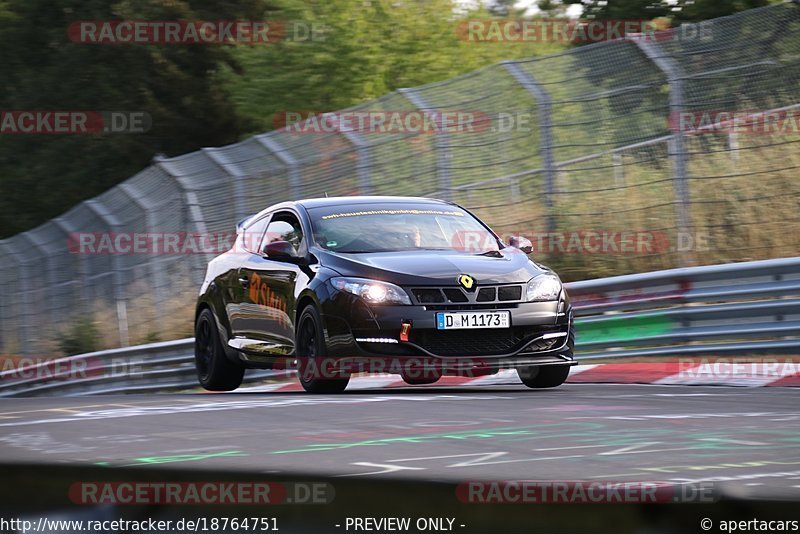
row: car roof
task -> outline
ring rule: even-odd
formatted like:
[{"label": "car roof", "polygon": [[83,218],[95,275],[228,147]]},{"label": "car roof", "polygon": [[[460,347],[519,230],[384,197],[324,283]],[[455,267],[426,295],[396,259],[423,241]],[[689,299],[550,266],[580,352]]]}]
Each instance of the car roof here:
[{"label": "car roof", "polygon": [[353,205],[399,203],[406,203],[440,205],[453,204],[446,201],[437,199],[422,197],[390,196],[339,196],[337,197],[309,198],[296,201],[289,201],[276,204],[264,209],[257,213],[242,219],[237,226],[237,228],[243,228],[248,226],[252,222],[266,214],[281,209],[289,209],[299,206],[306,208]]},{"label": "car roof", "polygon": [[376,203],[404,203],[427,204],[447,204],[442,200],[429,198],[419,197],[389,196],[339,196],[341,197],[319,198],[313,198],[296,201],[296,203],[307,208],[311,208],[332,206],[373,204]]}]

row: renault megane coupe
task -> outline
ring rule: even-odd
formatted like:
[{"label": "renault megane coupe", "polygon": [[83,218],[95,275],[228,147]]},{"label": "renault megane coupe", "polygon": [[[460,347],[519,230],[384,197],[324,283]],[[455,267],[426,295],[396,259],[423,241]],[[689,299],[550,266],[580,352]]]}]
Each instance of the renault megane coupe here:
[{"label": "renault megane coupe", "polygon": [[502,368],[515,368],[522,382],[530,388],[552,388],[565,382],[573,361],[574,338],[571,303],[557,274],[529,258],[531,242],[518,236],[504,241],[469,211],[455,204],[433,199],[403,197],[338,197],[301,200],[277,204],[239,222],[234,247],[210,261],[197,303],[195,326],[195,359],[200,385],[211,391],[235,390],[241,383],[246,368],[275,368],[296,367],[303,389],[316,393],[343,392],[353,372],[395,372],[409,384],[432,384],[444,375],[477,376],[495,373]]}]

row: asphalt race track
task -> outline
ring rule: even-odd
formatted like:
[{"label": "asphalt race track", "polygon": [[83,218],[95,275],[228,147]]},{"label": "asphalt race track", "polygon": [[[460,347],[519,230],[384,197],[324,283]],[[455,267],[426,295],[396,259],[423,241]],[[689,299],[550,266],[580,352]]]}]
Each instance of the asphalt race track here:
[{"label": "asphalt race track", "polygon": [[335,396],[313,396],[303,393],[272,393],[188,394],[6,399],[0,412],[0,452],[5,463],[143,467],[154,466],[187,469],[245,470],[267,474],[299,474],[366,479],[383,477],[451,481],[498,479],[711,482],[732,497],[800,498],[800,389],[569,384],[557,389],[536,391],[519,386],[456,388],[441,387],[359,390]]}]

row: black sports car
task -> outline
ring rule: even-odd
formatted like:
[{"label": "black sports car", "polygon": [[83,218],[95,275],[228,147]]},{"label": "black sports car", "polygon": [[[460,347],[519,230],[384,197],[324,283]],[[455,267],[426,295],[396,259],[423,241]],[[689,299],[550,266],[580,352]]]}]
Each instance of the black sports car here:
[{"label": "black sports car", "polygon": [[197,303],[195,354],[200,384],[208,390],[233,390],[241,384],[246,367],[279,368],[297,364],[302,385],[308,392],[342,392],[353,372],[396,372],[409,384],[433,383],[443,375],[476,375],[496,373],[501,368],[514,367],[527,387],[538,388],[556,387],[565,381],[573,361],[574,337],[570,301],[556,273],[528,258],[532,244],[524,238],[510,238],[506,244],[482,222],[457,204],[432,199],[401,197],[339,197],[280,203],[239,222],[234,248],[210,261]]}]

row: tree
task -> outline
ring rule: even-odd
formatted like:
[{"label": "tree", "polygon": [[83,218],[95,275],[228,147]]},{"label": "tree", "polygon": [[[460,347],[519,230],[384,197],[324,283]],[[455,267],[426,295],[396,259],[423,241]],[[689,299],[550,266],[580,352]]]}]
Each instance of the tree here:
[{"label": "tree", "polygon": [[[455,31],[464,18],[492,18],[487,9],[464,13],[458,0],[322,0],[170,0],[0,0],[0,61],[4,66],[0,104],[1,110],[109,110],[146,111],[152,118],[152,130],[142,135],[35,135],[1,136],[0,151],[0,238],[29,229],[112,187],[148,165],[154,154],[178,155],[207,146],[219,146],[275,127],[274,115],[293,110],[332,111],[377,98],[396,89],[443,80],[506,59],[539,55],[563,49],[563,43],[468,43]],[[109,19],[142,20],[225,20],[248,19],[286,22],[287,35],[278,42],[260,45],[212,46],[190,45],[94,45],[71,42],[66,31],[72,21]],[[296,31],[297,26],[315,32],[305,40]],[[513,2],[497,2],[510,10]]]},{"label": "tree", "polygon": [[491,18],[492,14],[484,10],[457,15],[458,2],[451,0],[412,0],[401,2],[390,0],[371,0],[356,4],[349,0],[328,0],[314,3],[282,0],[275,16],[282,19],[315,22],[320,30],[317,40],[301,41],[287,39],[273,45],[261,47],[240,47],[233,53],[241,72],[229,72],[227,80],[240,115],[255,118],[256,127],[253,133],[281,125],[272,118],[286,111],[326,112],[348,107],[379,97],[399,88],[416,86],[446,79],[507,59],[541,55],[563,49],[563,44],[530,42],[510,43],[466,42],[456,29],[465,20]]},{"label": "tree", "polygon": [[111,135],[3,135],[0,144],[0,235],[9,236],[56,216],[80,201],[95,196],[145,167],[156,153],[175,155],[202,147],[234,141],[247,127],[247,122],[237,115],[217,74],[223,64],[234,71],[237,67],[230,57],[230,47],[193,45],[96,45],[71,42],[67,30],[72,21],[117,19],[142,20],[262,18],[265,6],[261,0],[218,2],[211,0],[175,0],[169,3],[153,0],[107,2],[103,0],[7,0],[0,5],[0,62],[4,67],[0,105],[1,110],[53,110],[144,111],[152,117],[152,129],[145,134]]}]

